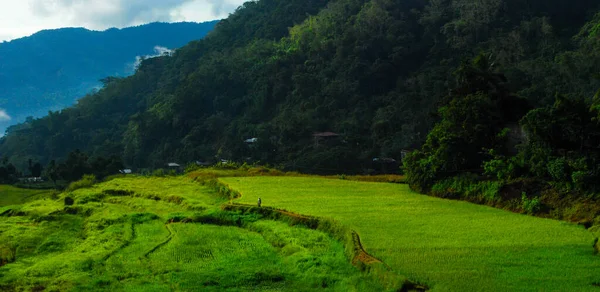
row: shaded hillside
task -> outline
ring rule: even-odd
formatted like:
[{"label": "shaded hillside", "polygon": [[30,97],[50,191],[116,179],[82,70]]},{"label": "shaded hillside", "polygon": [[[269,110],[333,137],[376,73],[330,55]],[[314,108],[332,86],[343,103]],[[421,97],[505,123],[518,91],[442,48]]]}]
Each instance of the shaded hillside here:
[{"label": "shaded hillside", "polygon": [[183,46],[192,40],[200,39],[213,29],[216,21],[203,23],[157,23],[122,29],[115,28],[104,31],[92,31],[82,28],[69,28],[41,31],[31,36],[0,44],[0,109],[5,110],[10,119],[0,117],[0,129],[3,133],[8,125],[24,121],[26,116],[39,116],[47,114],[48,110],[57,110],[73,104],[76,99],[88,93],[94,88],[101,86],[99,79],[109,76],[128,76],[134,72],[137,56],[156,55],[161,47],[175,49]]},{"label": "shaded hillside", "polygon": [[[372,161],[375,157],[400,159],[402,150],[422,144],[429,130],[438,118],[435,113],[438,105],[458,83],[454,72],[463,61],[483,52],[491,54],[494,70],[505,72],[511,91],[538,107],[552,103],[556,92],[590,97],[599,84],[590,77],[600,61],[595,45],[582,40],[580,32],[598,9],[597,1],[586,0],[565,5],[563,1],[481,0],[474,6],[470,0],[395,1],[389,0],[286,1],[264,0],[247,3],[219,25],[207,38],[184,47],[173,56],[146,60],[136,75],[110,84],[98,93],[84,98],[77,106],[24,125],[21,131],[8,134],[0,143],[0,153],[17,162],[29,157],[44,161],[63,157],[76,147],[98,157],[120,152],[126,164],[133,167],[156,167],[173,160],[180,162],[221,159],[246,160],[282,164],[291,169],[326,172],[349,172],[381,167]],[[244,143],[249,138],[256,138],[253,143]]]}]

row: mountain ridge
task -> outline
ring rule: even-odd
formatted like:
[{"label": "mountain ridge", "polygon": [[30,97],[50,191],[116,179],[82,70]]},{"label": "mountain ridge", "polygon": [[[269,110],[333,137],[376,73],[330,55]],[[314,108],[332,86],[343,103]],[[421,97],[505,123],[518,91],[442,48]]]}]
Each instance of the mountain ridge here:
[{"label": "mountain ridge", "polygon": [[0,44],[0,103],[0,107],[13,119],[0,121],[0,128],[4,128],[11,124],[24,121],[26,116],[41,116],[51,110],[57,110],[73,104],[76,99],[85,95],[92,89],[101,86],[99,79],[109,76],[127,76],[134,73],[136,57],[156,54],[152,51],[157,46],[169,47],[173,49],[181,47],[190,41],[204,37],[214,26],[217,21],[201,23],[184,22],[176,23],[154,23],[119,29],[113,28],[102,31],[95,31],[83,28],[67,28],[44,30],[27,37],[21,38]]}]

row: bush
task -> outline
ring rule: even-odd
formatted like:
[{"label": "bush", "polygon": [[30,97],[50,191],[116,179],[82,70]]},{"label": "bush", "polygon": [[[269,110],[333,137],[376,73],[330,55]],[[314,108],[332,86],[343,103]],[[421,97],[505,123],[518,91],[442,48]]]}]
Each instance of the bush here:
[{"label": "bush", "polygon": [[198,165],[195,163],[190,163],[186,165],[184,172],[186,173],[190,173],[198,170],[204,167]]},{"label": "bush", "polygon": [[487,181],[489,180],[480,181],[480,178],[474,174],[467,173],[462,175],[446,179],[438,182],[431,187],[431,194],[435,196],[447,198],[464,198],[481,201],[494,201],[498,199],[500,190],[503,184],[499,181]]},{"label": "bush", "polygon": [[494,176],[498,179],[506,179],[510,177],[510,174],[508,169],[508,165],[504,160],[500,159],[492,159],[492,160],[485,162],[484,163],[484,170],[486,175]]},{"label": "bush", "polygon": [[418,150],[407,155],[403,161],[406,172],[406,181],[412,190],[423,193],[428,192],[435,182],[439,173],[436,171],[440,166],[436,165],[432,159],[432,155],[428,157],[422,152]]},{"label": "bush", "polygon": [[100,202],[104,199],[105,195],[104,193],[93,193],[95,194],[91,194],[79,197],[77,201],[77,204],[82,204],[80,205],[86,204],[90,202]]},{"label": "bush", "polygon": [[70,206],[74,204],[74,199],[68,196],[64,198],[64,205],[66,206]]},{"label": "bush", "polygon": [[525,192],[523,192],[522,195],[522,206],[523,210],[529,214],[533,214],[537,213],[540,209],[541,207],[541,203],[538,197],[535,197],[531,199],[528,198]]},{"label": "bush", "polygon": [[553,160],[549,161],[547,166],[548,172],[552,178],[554,180],[558,182],[565,182],[569,180],[569,176],[568,165],[566,159],[562,158],[558,158]]},{"label": "bush", "polygon": [[152,176],[159,177],[164,177],[166,174],[164,169],[157,169],[152,172]]},{"label": "bush", "polygon": [[86,188],[92,187],[96,182],[96,176],[94,175],[84,175],[83,178],[78,181],[72,183],[68,186],[67,191],[71,192],[77,190],[77,189]]},{"label": "bush", "polygon": [[229,161],[225,162],[222,161],[214,165],[214,168],[218,169],[229,170],[235,170],[240,168],[241,166],[240,164],[233,162]]}]

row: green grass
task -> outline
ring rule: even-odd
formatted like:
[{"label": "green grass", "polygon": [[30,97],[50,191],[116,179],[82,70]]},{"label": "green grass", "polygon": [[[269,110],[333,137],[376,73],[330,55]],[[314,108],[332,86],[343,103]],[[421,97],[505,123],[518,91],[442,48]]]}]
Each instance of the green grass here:
[{"label": "green grass", "polygon": [[367,251],[381,259],[396,271],[412,280],[428,284],[435,291],[599,291],[592,283],[600,283],[600,257],[593,252],[594,235],[581,227],[568,223],[516,214],[492,208],[459,201],[451,201],[415,194],[404,185],[358,182],[313,178],[275,177],[256,177],[248,178],[236,177],[219,179],[241,193],[240,203],[255,204],[258,197],[262,197],[263,205],[280,208],[299,213],[334,219],[358,232]]},{"label": "green grass", "polygon": [[[62,291],[276,291],[310,291],[326,289],[336,291],[382,291],[382,287],[352,265],[347,259],[343,245],[322,232],[288,225],[282,222],[259,220],[258,216],[228,213],[219,209],[220,204],[227,202],[208,188],[186,177],[157,178],[127,177],[64,193],[55,199],[46,198],[8,207],[12,212],[0,217],[0,291],[27,291],[31,290]],[[205,218],[209,216],[240,219],[241,227],[191,223],[172,223],[170,218]],[[65,207],[63,199],[68,196],[74,199],[74,205]]]},{"label": "green grass", "polygon": [[0,207],[4,206],[13,205],[17,205],[22,204],[28,201],[51,196],[55,191],[53,190],[43,190],[29,189],[17,188],[12,186],[4,185],[0,185]]}]

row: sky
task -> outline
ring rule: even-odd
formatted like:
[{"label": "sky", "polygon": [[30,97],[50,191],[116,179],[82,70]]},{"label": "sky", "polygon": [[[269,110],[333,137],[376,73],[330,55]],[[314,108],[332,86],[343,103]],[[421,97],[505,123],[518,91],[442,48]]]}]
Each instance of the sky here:
[{"label": "sky", "polygon": [[[0,42],[14,39],[30,35],[41,30],[68,27],[83,27],[94,30],[103,30],[113,27],[121,28],[159,21],[164,22],[174,22],[187,21],[200,22],[224,18],[247,0],[0,0]],[[0,113],[0,121],[2,118],[2,113]]]}]

